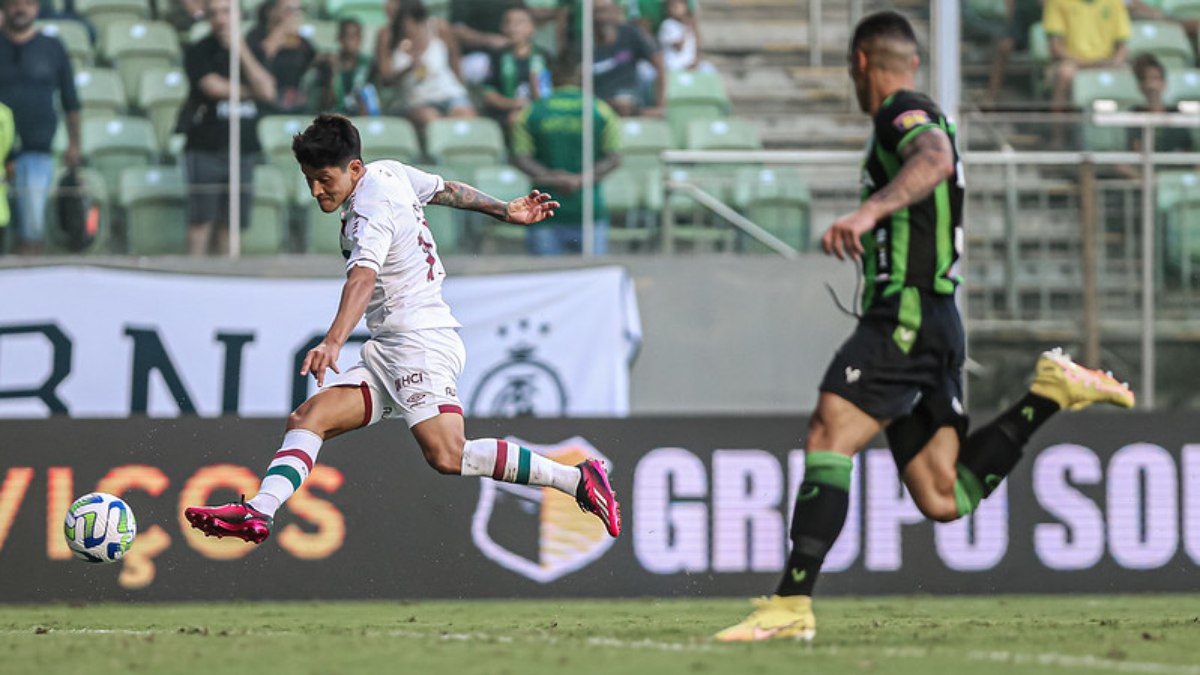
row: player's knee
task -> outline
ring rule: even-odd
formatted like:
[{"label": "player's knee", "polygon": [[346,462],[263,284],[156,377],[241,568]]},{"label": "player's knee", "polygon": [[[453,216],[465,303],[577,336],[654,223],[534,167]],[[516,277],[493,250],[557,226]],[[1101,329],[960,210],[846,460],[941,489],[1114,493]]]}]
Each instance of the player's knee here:
[{"label": "player's knee", "polygon": [[313,406],[307,401],[289,414],[286,425],[287,430],[304,429],[320,434],[324,431],[320,426],[317,417],[313,412]]},{"label": "player's knee", "polygon": [[444,475],[461,475],[462,463],[461,443],[456,451],[453,447],[453,443],[444,443],[432,448],[425,448],[423,453],[429,465],[437,472]]},{"label": "player's knee", "polygon": [[960,517],[956,503],[951,494],[949,500],[943,497],[920,499],[916,500],[917,507],[924,516],[931,520],[944,523],[956,520]]}]

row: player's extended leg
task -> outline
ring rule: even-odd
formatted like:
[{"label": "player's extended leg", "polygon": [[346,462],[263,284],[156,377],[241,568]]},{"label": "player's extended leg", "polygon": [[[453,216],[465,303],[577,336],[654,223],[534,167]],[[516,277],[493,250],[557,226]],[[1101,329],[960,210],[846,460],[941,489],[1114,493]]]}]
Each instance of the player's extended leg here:
[{"label": "player's extended leg", "polygon": [[297,491],[314,467],[322,442],[367,424],[371,421],[367,413],[368,394],[364,386],[334,386],[323,389],[303,403],[289,416],[283,442],[270,463],[256,495],[251,500],[212,507],[195,506],[185,509],[185,516],[192,526],[210,536],[232,536],[257,544],[269,536],[274,515],[281,505]]},{"label": "player's extended leg", "polygon": [[621,529],[620,509],[603,464],[597,460],[588,460],[576,466],[563,464],[505,440],[489,438],[466,440],[462,415],[446,412],[418,423],[412,427],[412,431],[428,463],[440,473],[467,476],[485,476],[503,482],[552,487],[574,497],[582,509],[596,515],[603,523],[611,536],[618,536]]},{"label": "player's extended leg", "polygon": [[723,641],[753,641],[784,638],[810,640],[815,636],[815,619],[811,605],[811,595],[825,556],[841,532],[848,510],[852,457],[886,426],[841,396],[822,391],[810,425],[806,443],[805,472],[794,506],[791,533],[792,548],[782,580],[773,596],[755,601],[756,609],[747,619],[716,634],[715,639]]}]

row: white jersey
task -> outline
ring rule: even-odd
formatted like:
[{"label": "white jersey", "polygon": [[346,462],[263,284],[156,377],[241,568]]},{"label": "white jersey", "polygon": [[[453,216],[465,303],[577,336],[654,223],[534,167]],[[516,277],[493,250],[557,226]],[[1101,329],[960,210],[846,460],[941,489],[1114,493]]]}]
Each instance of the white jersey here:
[{"label": "white jersey", "polygon": [[375,270],[378,276],[366,312],[367,327],[372,337],[430,328],[461,328],[442,297],[441,288],[445,273],[434,239],[424,217],[423,208],[445,186],[442,178],[392,160],[382,160],[370,163],[351,196],[342,215],[342,249],[347,258],[347,271],[358,265]]}]

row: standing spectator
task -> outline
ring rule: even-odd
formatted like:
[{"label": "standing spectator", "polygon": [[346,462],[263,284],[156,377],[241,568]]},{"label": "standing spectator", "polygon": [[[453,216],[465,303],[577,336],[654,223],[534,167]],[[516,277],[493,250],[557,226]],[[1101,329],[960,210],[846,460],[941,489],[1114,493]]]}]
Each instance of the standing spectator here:
[{"label": "standing spectator", "polygon": [[[1132,107],[1133,111],[1160,113],[1180,112],[1176,106],[1167,106],[1164,101],[1164,94],[1166,87],[1166,75],[1164,66],[1153,54],[1145,53],[1135,58],[1132,66],[1141,92],[1145,98],[1145,103]],[[1175,151],[1189,152],[1193,149],[1192,129],[1185,127],[1155,127],[1154,132],[1154,152]],[[1141,127],[1133,127],[1128,130],[1128,144],[1132,150],[1140,152],[1143,148]]]},{"label": "standing spectator", "polygon": [[502,27],[506,39],[511,46],[493,55],[490,76],[487,82],[483,98],[489,115],[508,128],[530,101],[538,99],[550,93],[551,85],[548,56],[533,44],[534,22],[529,10],[522,6],[512,6],[505,12]]},{"label": "standing spectator", "polygon": [[[556,66],[553,93],[531,104],[521,115],[512,129],[514,164],[530,176],[535,188],[555,195],[560,204],[552,220],[528,227],[526,243],[527,249],[533,255],[556,255],[568,252],[579,253],[582,249],[583,191],[582,121],[584,113],[579,64],[572,59],[564,59]],[[620,165],[618,153],[619,123],[611,107],[596,99],[592,110],[586,112],[594,117],[594,181],[593,190],[594,254],[603,255],[607,250],[608,216],[600,181]]]},{"label": "standing spectator", "polygon": [[489,54],[510,48],[511,43],[502,31],[502,23],[507,10],[512,7],[524,7],[522,0],[449,0],[449,20],[453,33],[463,52],[460,71],[465,82],[473,84],[482,84],[489,76]]},{"label": "standing spectator", "polygon": [[316,62],[320,92],[320,109],[350,115],[378,115],[378,96],[369,80],[371,73],[371,59],[361,54],[362,34],[363,27],[357,19],[347,18],[341,20],[338,25],[339,52],[335,54],[322,54]]},{"label": "standing spectator", "polygon": [[302,113],[310,111],[303,79],[316,57],[316,51],[309,41],[299,33],[305,19],[301,0],[268,0],[259,7],[257,25],[245,38],[257,59],[274,78],[276,85],[275,111],[282,113]]},{"label": "standing spectator", "polygon": [[668,71],[697,69],[702,70],[712,70],[712,66],[700,60],[700,42],[698,28],[687,0],[665,0],[667,16],[659,25],[657,36],[663,55],[664,66]]},{"label": "standing spectator", "polygon": [[[188,250],[191,255],[201,255],[212,250],[221,253],[228,251],[229,199],[229,139],[231,83],[227,77],[230,69],[230,22],[231,0],[209,0],[207,13],[211,28],[210,34],[187,48],[184,54],[184,65],[190,85],[189,97],[181,111],[179,128],[186,135],[185,156],[185,172],[189,186],[188,213]],[[257,124],[262,104],[270,105],[276,98],[276,86],[274,78],[244,42],[240,45],[241,100],[237,116],[240,121],[240,226],[248,227],[252,193],[253,171],[261,149],[257,133]]]},{"label": "standing spectator", "polygon": [[378,44],[376,64],[381,85],[398,87],[397,111],[409,117],[422,130],[428,122],[444,117],[475,117],[475,112],[465,88],[456,75],[459,55],[457,45],[447,23],[437,18],[431,17],[421,0],[401,0],[387,38]]},{"label": "standing spectator", "polygon": [[[1130,17],[1122,0],[1046,0],[1043,15],[1043,26],[1048,38],[1052,60],[1053,90],[1052,109],[1056,111],[1066,110],[1069,106],[1074,78],[1078,70],[1088,68],[1124,68],[1127,56],[1126,44],[1131,32]],[[1063,125],[1054,125],[1052,145],[1060,148],[1063,143]]]},{"label": "standing spectator", "polygon": [[68,146],[62,160],[70,169],[78,166],[80,159],[80,104],[75,88],[73,70],[66,50],[58,39],[41,34],[34,24],[38,11],[38,0],[2,0],[3,27],[0,31],[0,102],[12,109],[20,149],[13,163],[13,181],[18,212],[18,231],[21,241],[19,251],[24,254],[40,254],[44,249],[44,232],[46,205],[54,177],[54,159],[51,151],[58,120],[54,100],[56,93],[67,120]]},{"label": "standing spectator", "polygon": [[[663,111],[666,80],[662,54],[652,40],[639,28],[623,21],[622,10],[611,0],[596,0],[594,15],[595,40],[593,69],[595,94],[623,116],[637,115],[660,116]],[[647,108],[642,92],[642,84],[637,67],[640,62],[650,63],[655,73],[654,94]]]}]

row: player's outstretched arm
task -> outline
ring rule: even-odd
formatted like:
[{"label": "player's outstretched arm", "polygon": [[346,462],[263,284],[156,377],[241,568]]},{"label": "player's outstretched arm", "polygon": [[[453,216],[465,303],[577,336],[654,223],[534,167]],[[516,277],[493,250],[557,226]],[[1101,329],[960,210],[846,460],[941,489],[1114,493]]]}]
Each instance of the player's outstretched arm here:
[{"label": "player's outstretched arm", "polygon": [[311,371],[319,386],[323,386],[326,368],[331,369],[336,373],[340,373],[337,363],[340,350],[366,311],[376,281],[377,273],[373,268],[362,266],[353,266],[348,273],[337,313],[323,341],[307,353],[300,372],[301,376],[307,376]]},{"label": "player's outstretched arm", "polygon": [[860,236],[873,229],[877,221],[901,209],[924,199],[943,181],[955,176],[955,165],[953,149],[948,135],[940,129],[932,129],[919,135],[901,151],[903,163],[899,173],[853,212],[838,219],[822,236],[823,250],[842,259],[847,256],[857,259],[863,252]]},{"label": "player's outstretched arm", "polygon": [[444,189],[433,196],[430,203],[483,213],[501,221],[515,224],[528,225],[540,222],[552,216],[559,203],[552,200],[551,195],[534,190],[530,194],[508,202],[498,199],[480,191],[470,185],[456,181],[446,181]]}]

